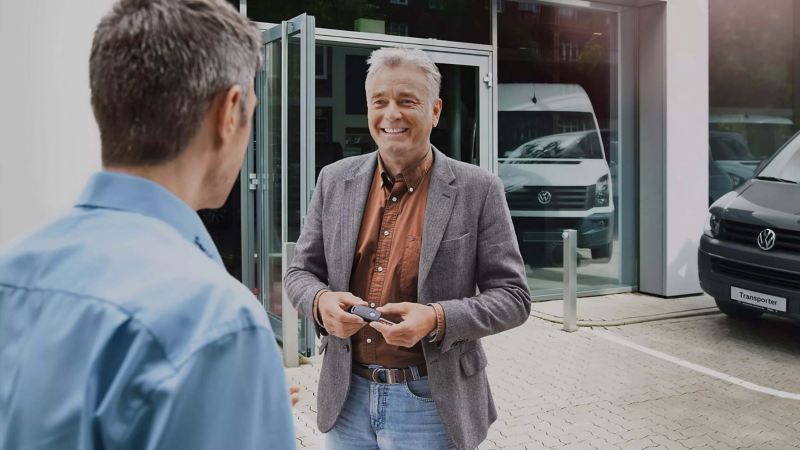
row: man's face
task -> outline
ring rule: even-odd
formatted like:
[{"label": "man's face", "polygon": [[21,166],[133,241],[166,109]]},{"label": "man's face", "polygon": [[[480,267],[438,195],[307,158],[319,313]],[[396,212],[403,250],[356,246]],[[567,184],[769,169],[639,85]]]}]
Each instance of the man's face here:
[{"label": "man's face", "polygon": [[420,69],[407,65],[393,67],[388,67],[381,70],[368,79],[365,85],[368,109],[368,122],[371,135],[381,151],[389,155],[401,158],[423,154],[430,147],[430,136],[433,126],[438,122],[442,104],[440,98],[431,103],[424,73]]}]

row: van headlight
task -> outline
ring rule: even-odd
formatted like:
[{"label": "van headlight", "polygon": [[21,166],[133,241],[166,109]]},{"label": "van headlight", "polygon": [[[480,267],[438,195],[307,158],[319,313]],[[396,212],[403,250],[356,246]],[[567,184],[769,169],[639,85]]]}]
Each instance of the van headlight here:
[{"label": "van headlight", "polygon": [[706,221],[704,227],[704,234],[710,237],[715,238],[719,235],[721,223],[720,217],[713,213],[709,213]]},{"label": "van headlight", "polygon": [[609,179],[608,175],[603,175],[597,182],[595,188],[595,206],[607,206],[609,203]]}]

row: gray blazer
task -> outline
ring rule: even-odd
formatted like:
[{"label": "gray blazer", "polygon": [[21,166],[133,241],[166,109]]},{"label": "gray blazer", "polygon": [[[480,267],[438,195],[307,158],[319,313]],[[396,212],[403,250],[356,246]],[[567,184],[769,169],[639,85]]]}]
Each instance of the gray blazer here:
[{"label": "gray blazer", "polygon": [[[418,303],[438,302],[445,312],[446,330],[443,342],[434,345],[422,340],[433,397],[449,437],[460,449],[474,449],[485,439],[489,426],[497,417],[484,368],[487,360],[480,338],[506,330],[524,323],[530,313],[530,298],[524,266],[515,236],[501,181],[495,176],[476,166],[456,161],[434,149],[434,161],[425,215],[418,279]],[[284,280],[284,286],[292,302],[302,315],[311,318],[313,299],[319,290],[348,291],[353,259],[364,208],[377,162],[377,153],[342,159],[326,167],[321,172],[303,229],[296,246],[296,253]],[[323,335],[321,350],[324,355],[318,391],[318,427],[326,433],[334,426],[348,394],[352,360],[350,339],[341,339],[318,330]]]}]

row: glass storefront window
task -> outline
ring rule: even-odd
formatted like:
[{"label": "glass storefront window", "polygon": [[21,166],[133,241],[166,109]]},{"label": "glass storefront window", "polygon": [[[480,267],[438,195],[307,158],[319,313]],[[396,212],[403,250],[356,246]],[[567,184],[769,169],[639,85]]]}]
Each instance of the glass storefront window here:
[{"label": "glass storefront window", "polygon": [[751,178],[760,162],[772,156],[797,130],[800,123],[800,19],[800,2],[793,0],[763,0],[757,3],[747,0],[711,0],[709,4],[709,80],[710,84],[709,129],[709,203],[741,185]]},{"label": "glass storefront window", "polygon": [[[622,247],[635,245],[635,235],[620,239],[621,205],[633,208],[635,192],[619,192],[621,158],[617,84],[619,75],[617,42],[619,26],[619,12],[556,5],[521,0],[502,1],[498,13],[498,172],[505,185],[507,199],[534,296],[544,299],[559,295],[562,288],[562,229],[578,230],[578,291],[586,293],[629,287],[636,273],[624,273],[623,254],[630,255],[635,251],[622,252]],[[632,158],[634,150],[629,144],[624,157]],[[628,217],[636,212],[627,210]]]},{"label": "glass storefront window", "polygon": [[483,44],[491,45],[491,15],[490,0],[346,0],[342,1],[318,0],[298,0],[290,2],[282,0],[247,0],[247,13],[252,20],[270,23],[278,23],[286,18],[305,13],[316,17],[316,27],[350,31],[356,31]]}]

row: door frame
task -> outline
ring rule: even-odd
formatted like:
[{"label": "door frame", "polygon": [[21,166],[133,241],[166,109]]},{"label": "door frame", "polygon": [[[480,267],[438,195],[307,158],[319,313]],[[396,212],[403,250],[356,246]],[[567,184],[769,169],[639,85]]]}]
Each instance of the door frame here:
[{"label": "door frame", "polygon": [[[315,29],[313,16],[303,14],[280,24],[256,22],[262,33],[263,47],[279,39],[286,39],[289,34],[301,33],[301,46],[305,46],[306,58],[301,58],[301,104],[306,105],[300,129],[301,174],[300,221],[302,228],[315,186],[315,82],[313,61],[316,45],[341,45],[366,48],[414,46],[428,53],[435,63],[477,67],[479,86],[476,111],[479,127],[479,166],[495,173],[497,162],[492,150],[495,146],[494,124],[496,119],[494,112],[495,94],[493,77],[494,55],[491,45],[486,45],[327,29]],[[262,210],[266,203],[260,200],[269,187],[265,167],[260,167],[258,152],[263,151],[263,141],[267,136],[263,116],[258,116],[240,176],[242,187],[242,252],[243,282],[252,289],[256,282],[254,276],[257,264],[262,292],[257,293],[261,299],[270,294],[266,284],[269,262],[258,235],[265,233],[266,222],[255,218],[268,220],[268,211]],[[286,162],[288,155],[287,104],[289,104],[287,78],[282,75],[281,159]],[[288,166],[282,163],[281,197],[282,249],[287,242],[288,220],[287,200],[288,180]],[[314,326],[310,319],[306,319],[306,324],[296,331],[305,335],[306,346],[299,352],[310,356],[316,353]],[[286,74],[287,50],[283,47],[281,74]],[[283,275],[289,263],[284,260]],[[266,310],[270,306],[262,301]],[[270,315],[271,322],[278,319]]]}]

